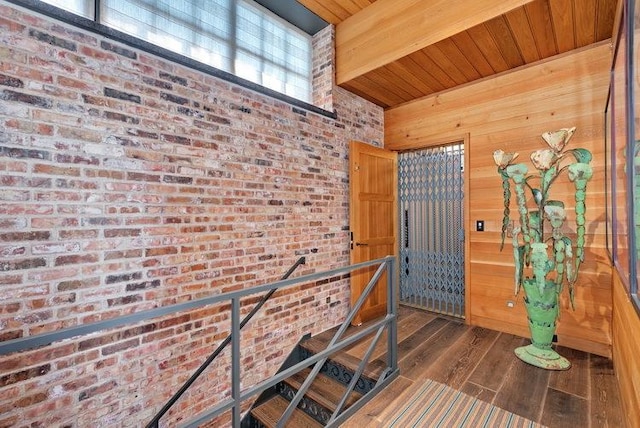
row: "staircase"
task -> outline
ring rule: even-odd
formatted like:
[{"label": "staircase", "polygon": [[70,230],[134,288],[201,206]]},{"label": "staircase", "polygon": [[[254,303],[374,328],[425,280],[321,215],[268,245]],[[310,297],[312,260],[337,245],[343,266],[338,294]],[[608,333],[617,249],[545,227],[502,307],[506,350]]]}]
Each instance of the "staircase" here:
[{"label": "staircase", "polygon": [[[312,428],[325,426],[336,409],[354,375],[361,360],[343,350],[328,359],[287,422],[286,427],[297,428]],[[279,419],[311,371],[313,365],[291,376],[264,393],[242,421],[241,428],[271,428],[276,426]],[[387,364],[377,358],[368,364],[348,398],[342,411],[350,407],[374,387],[378,379],[383,373]],[[290,366],[311,356],[325,349],[338,328],[337,327],[316,336],[303,340],[292,353],[286,365]]]},{"label": "staircase", "polygon": [[[337,427],[394,380],[399,374],[397,355],[397,302],[395,298],[395,257],[388,256],[378,259],[288,279],[297,266],[304,263],[305,257],[299,258],[280,281],[255,287],[145,311],[141,319],[139,313],[119,318],[121,324],[112,324],[109,320],[109,327],[134,322],[175,312],[230,301],[231,313],[231,332],[150,420],[145,428],[158,428],[161,419],[229,344],[231,348],[231,396],[229,400],[222,400],[183,423],[187,427],[197,427],[227,413],[233,427],[261,427],[277,426],[280,419],[287,414],[287,426],[296,427],[318,426]],[[241,387],[241,365],[240,332],[276,291],[303,283],[312,284],[360,269],[375,267],[375,271],[346,316],[342,324],[297,346],[278,373],[270,380],[262,382],[244,391]],[[386,273],[387,310],[385,315],[358,326],[359,331],[349,331],[349,327],[378,283],[382,283]],[[266,292],[246,316],[241,319],[241,300],[246,296]],[[260,396],[246,417],[242,418],[243,403],[254,398],[256,394]],[[56,340],[79,335],[73,327],[61,334],[56,332]],[[91,332],[107,328],[103,322],[96,322]],[[29,343],[42,343],[39,336]],[[0,344],[0,355],[4,345]],[[310,371],[312,376],[304,377]],[[306,393],[303,401],[302,390]],[[47,341],[51,335],[45,334]],[[296,414],[292,420],[293,409]],[[386,335],[386,340],[379,340]]]}]

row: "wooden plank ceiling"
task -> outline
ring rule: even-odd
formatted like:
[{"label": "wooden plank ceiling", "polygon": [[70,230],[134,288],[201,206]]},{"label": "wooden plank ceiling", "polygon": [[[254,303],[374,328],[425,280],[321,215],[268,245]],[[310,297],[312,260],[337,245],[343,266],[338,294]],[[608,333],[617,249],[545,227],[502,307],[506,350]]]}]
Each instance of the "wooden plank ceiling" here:
[{"label": "wooden plank ceiling", "polygon": [[611,38],[614,22],[617,0],[460,0],[456,2],[441,0],[297,0],[324,20],[336,26],[336,80],[339,85],[385,108],[390,108],[435,93]]}]

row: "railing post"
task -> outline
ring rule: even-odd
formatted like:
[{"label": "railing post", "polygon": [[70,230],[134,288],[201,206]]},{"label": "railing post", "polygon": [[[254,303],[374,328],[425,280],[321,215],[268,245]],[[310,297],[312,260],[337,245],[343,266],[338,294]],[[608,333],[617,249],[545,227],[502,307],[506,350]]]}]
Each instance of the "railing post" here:
[{"label": "railing post", "polygon": [[396,293],[397,289],[395,286],[397,281],[395,269],[396,258],[390,258],[387,262],[387,294],[388,314],[392,314],[393,316],[388,328],[388,348],[387,352],[388,358],[388,366],[394,372],[397,368],[398,363],[397,346],[397,297]]},{"label": "railing post", "polygon": [[241,420],[241,402],[240,398],[241,394],[240,381],[240,298],[236,297],[232,299],[232,323],[231,327],[232,347],[232,397],[234,401],[234,404],[232,412],[232,422],[234,428],[239,428]]}]

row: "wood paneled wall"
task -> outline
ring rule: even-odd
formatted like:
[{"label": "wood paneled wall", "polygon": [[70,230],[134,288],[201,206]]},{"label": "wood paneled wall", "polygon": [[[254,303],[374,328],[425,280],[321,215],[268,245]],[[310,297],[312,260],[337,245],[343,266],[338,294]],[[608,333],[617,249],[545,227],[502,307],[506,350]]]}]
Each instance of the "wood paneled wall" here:
[{"label": "wood paneled wall", "polygon": [[620,390],[626,422],[628,428],[640,428],[640,342],[637,338],[640,330],[640,318],[632,304],[616,270],[614,270],[613,277],[613,357],[614,367]]},{"label": "wood paneled wall", "polygon": [[[529,337],[522,295],[514,297],[512,247],[507,243],[503,252],[499,252],[502,211],[502,187],[492,156],[493,151],[500,148],[521,153],[521,162],[528,162],[529,152],[546,146],[540,136],[543,132],[571,126],[578,127],[570,145],[590,149],[594,156],[594,179],[590,182],[587,199],[587,243],[586,258],[577,284],[576,310],[572,312],[565,297],[562,303],[562,315],[557,332],[560,344],[605,356],[611,356],[611,270],[605,244],[604,153],[604,109],[608,91],[611,50],[609,41],[544,61],[391,109],[385,113],[385,147],[395,151],[429,146],[462,139],[467,133],[470,139],[465,151],[470,160],[466,178],[469,182],[469,207],[466,220],[469,242],[466,299],[470,308],[467,323]],[[572,200],[573,191],[569,183],[557,181],[552,190],[555,199]],[[485,232],[475,232],[475,220],[485,220]],[[515,301],[515,308],[507,307],[507,301]],[[569,212],[571,230],[576,230]]]}]

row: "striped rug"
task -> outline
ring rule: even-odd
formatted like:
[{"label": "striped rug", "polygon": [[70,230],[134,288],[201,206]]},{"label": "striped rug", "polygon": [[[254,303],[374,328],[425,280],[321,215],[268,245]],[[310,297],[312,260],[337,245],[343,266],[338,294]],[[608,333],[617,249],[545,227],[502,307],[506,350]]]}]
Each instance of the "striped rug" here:
[{"label": "striped rug", "polygon": [[527,419],[455,390],[445,385],[432,380],[427,380],[423,386],[405,401],[406,405],[389,415],[386,419],[385,427],[392,427],[405,428],[409,427],[448,428],[483,428],[517,428],[521,427],[534,428],[541,428],[542,426]]}]

